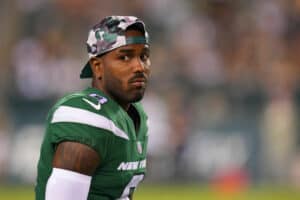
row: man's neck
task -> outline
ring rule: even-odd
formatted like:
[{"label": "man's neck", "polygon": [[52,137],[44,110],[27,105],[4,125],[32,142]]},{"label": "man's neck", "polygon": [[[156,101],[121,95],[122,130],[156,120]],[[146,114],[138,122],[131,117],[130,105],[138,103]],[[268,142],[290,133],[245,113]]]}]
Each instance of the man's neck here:
[{"label": "man's neck", "polygon": [[135,107],[131,104],[129,107],[127,112],[130,117],[132,120],[134,124],[136,133],[138,133],[138,132],[140,125],[140,116],[138,112]]},{"label": "man's neck", "polygon": [[99,83],[99,82],[94,79],[93,79],[92,83],[92,87],[97,89],[101,91],[116,102],[118,104],[127,112],[128,112],[130,105],[130,103],[123,103],[119,101],[118,101],[112,96],[107,93]]}]

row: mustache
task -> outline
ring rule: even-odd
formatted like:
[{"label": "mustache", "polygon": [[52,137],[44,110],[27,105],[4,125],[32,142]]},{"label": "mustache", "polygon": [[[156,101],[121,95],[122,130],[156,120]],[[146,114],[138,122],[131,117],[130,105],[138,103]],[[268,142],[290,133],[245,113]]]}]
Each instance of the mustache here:
[{"label": "mustache", "polygon": [[143,73],[135,73],[137,74],[133,74],[135,75],[129,79],[129,82],[134,82],[138,80],[141,81],[141,80],[145,82],[149,81],[148,80],[148,77]]}]

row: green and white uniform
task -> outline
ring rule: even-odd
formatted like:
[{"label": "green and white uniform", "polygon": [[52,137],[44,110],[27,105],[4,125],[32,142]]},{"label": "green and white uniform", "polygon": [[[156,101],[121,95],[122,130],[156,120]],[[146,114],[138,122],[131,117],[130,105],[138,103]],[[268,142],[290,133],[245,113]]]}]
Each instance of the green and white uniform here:
[{"label": "green and white uniform", "polygon": [[37,184],[35,189],[36,195],[36,200],[44,200],[46,183],[52,171],[52,162],[55,150],[58,144],[63,141],[73,141],[88,145],[92,148],[99,154],[101,162],[95,173],[92,177],[92,180],[88,197],[89,200],[103,200],[126,199],[134,190],[144,176],[146,165],[146,153],[148,137],[147,132],[147,117],[139,102],[132,104],[139,116],[139,125],[138,132],[136,132],[133,120],[129,116],[116,102],[109,98],[100,91],[93,88],[89,88],[81,92],[69,95],[63,98],[51,109],[47,119],[46,133],[44,139],[41,149],[41,154],[38,166],[38,173]]}]

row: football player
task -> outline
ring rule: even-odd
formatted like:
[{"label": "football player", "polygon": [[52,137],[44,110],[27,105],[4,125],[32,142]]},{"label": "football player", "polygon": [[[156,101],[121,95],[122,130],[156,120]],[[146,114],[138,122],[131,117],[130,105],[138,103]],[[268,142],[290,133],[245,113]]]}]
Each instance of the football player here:
[{"label": "football player", "polygon": [[47,118],[47,124],[45,136],[41,147],[36,188],[35,187],[36,200],[112,200],[116,199],[123,200],[132,199],[132,195],[139,182],[143,180],[146,167],[147,135],[147,117],[139,101],[143,98],[150,72],[150,60],[149,39],[144,22],[134,16],[108,16],[90,30],[87,42],[89,60],[82,70],[80,78],[92,78],[92,86],[80,92],[68,95],[59,100],[50,111]]}]

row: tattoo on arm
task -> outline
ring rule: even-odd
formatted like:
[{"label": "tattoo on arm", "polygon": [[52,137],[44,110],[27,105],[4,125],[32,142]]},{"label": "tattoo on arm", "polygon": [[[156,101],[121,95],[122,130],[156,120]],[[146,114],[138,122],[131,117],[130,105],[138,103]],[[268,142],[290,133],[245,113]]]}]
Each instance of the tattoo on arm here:
[{"label": "tattoo on arm", "polygon": [[59,144],[56,150],[53,161],[53,167],[65,169],[91,176],[99,165],[100,163],[100,159],[98,154],[95,150],[88,146],[80,143],[67,141]]}]

